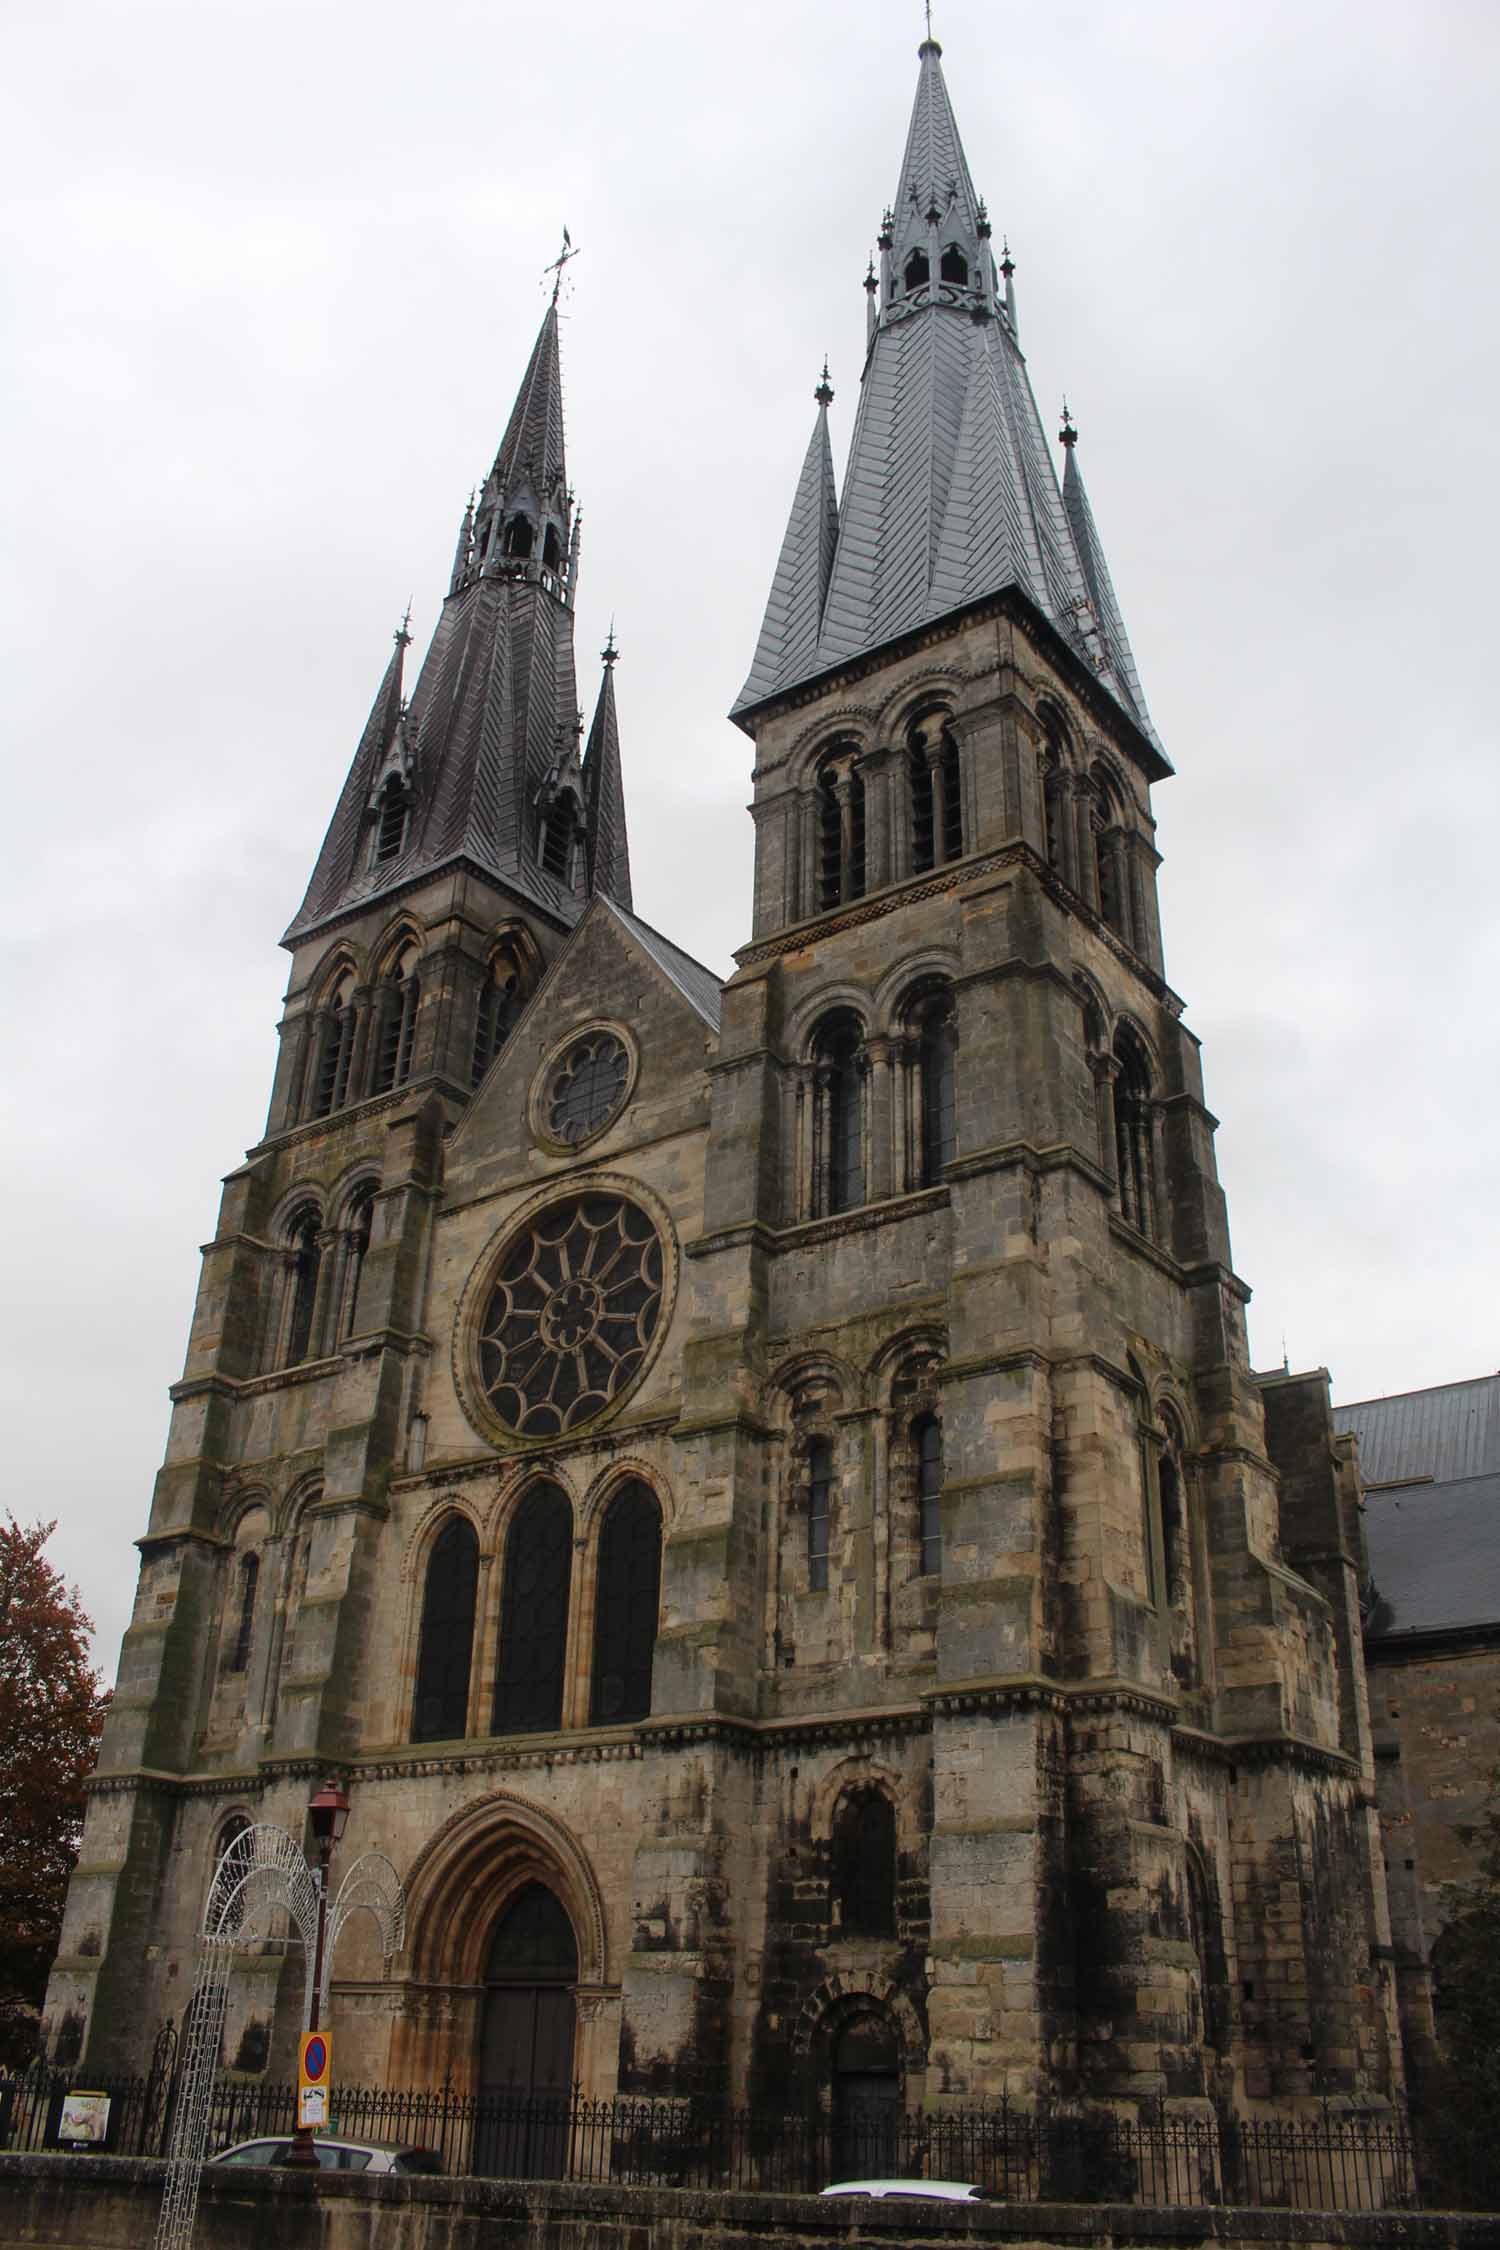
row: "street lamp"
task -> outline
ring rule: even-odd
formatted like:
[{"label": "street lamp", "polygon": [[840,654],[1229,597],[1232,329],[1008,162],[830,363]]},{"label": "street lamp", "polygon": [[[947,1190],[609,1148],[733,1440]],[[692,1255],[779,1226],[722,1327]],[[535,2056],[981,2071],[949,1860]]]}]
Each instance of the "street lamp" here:
[{"label": "street lamp", "polygon": [[[310,2033],[318,2031],[324,1954],[329,1865],[333,1849],[344,1833],[350,1810],[349,1798],[336,1781],[328,1780],[311,1798],[308,1813],[317,1849],[316,1883],[316,1932],[309,2012],[306,2030]],[[318,2169],[318,2160],[312,2128],[301,2123],[299,2116],[293,2141],[284,2161],[288,2167]]]}]

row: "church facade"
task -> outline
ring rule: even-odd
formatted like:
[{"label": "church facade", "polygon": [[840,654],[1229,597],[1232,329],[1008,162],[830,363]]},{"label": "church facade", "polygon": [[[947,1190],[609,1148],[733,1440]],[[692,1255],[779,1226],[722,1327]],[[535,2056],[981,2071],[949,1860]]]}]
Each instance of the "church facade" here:
[{"label": "church facade", "polygon": [[[1249,2113],[1325,2099],[1399,2108],[1402,2078],[1360,1643],[1358,1478],[1319,1377],[1253,1376],[1195,1043],[1164,975],[1150,793],[1171,771],[1150,720],[1066,422],[1059,479],[1026,375],[1009,255],[997,257],[930,39],[869,299],[862,395],[841,495],[831,467],[826,376],[750,674],[733,713],[753,748],[755,875],[751,932],[725,984],[634,914],[611,648],[585,741],[574,673],[577,518],[566,474],[555,300],[459,548],[434,640],[408,697],[402,630],[287,945],[293,961],[266,1133],[227,1186],[201,1286],[47,2013],[54,2053],[128,2069],[192,1989],[195,1932],[216,1852],[246,1820],[301,1826],[311,1788],[336,1773],[353,1803],[343,1854],[384,1849],[407,1887],[407,1942],[390,1972],[349,1933],[333,1974],[340,2075],[375,2083],[699,2094],[762,2105],[1072,2103]],[[285,2068],[301,1984],[273,1947],[239,1963],[228,2063]]]}]

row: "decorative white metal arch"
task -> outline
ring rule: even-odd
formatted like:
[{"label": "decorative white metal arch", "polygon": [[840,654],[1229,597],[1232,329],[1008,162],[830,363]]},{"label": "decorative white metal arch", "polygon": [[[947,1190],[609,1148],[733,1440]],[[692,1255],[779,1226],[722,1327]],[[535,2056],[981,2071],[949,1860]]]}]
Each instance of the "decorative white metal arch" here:
[{"label": "decorative white metal arch", "polygon": [[[280,1826],[263,1822],[244,1828],[231,1839],[214,1870],[200,1931],[200,1969],[185,2023],[177,2105],[173,2119],[163,2199],[154,2250],[190,2250],[235,1949],[256,1936],[268,1936],[277,1913],[287,1916],[304,1951],[303,2025],[310,2022],[320,1884],[298,1841]],[[332,1962],[340,1932],[354,1913],[369,1912],[378,1924],[386,1967],[404,1942],[406,1899],[395,1869],[385,1854],[375,1851],[364,1853],[346,1873],[328,1913],[319,1999],[321,2013],[327,2007]]]}]

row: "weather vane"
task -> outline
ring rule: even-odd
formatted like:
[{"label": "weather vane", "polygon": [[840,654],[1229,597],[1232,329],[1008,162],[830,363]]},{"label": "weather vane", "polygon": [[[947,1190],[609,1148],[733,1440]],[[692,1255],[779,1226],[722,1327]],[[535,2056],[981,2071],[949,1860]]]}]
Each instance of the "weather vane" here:
[{"label": "weather vane", "polygon": [[562,239],[562,248],[557,258],[544,269],[544,273],[551,271],[555,276],[552,293],[552,305],[557,305],[566,264],[579,253],[572,244],[569,230],[564,225]]}]

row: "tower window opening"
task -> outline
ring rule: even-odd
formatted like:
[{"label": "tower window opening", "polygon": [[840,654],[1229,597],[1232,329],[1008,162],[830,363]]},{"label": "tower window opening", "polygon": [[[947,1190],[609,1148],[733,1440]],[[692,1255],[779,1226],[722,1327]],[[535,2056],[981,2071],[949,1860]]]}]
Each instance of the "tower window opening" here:
[{"label": "tower window opening", "polygon": [[896,1931],[896,1840],[894,1807],[882,1790],[870,1788],[853,1792],[838,1809],[832,1840],[834,1918],[844,1936],[854,1938],[892,1938]]},{"label": "tower window opening", "polygon": [[913,874],[929,871],[934,863],[933,784],[924,749],[915,741],[908,750],[911,803],[911,864]]},{"label": "tower window opening", "polygon": [[286,1365],[298,1365],[310,1355],[314,1315],[322,1255],[320,1214],[314,1209],[304,1209],[292,1222],[289,1233],[291,1305],[286,1356]]},{"label": "tower window opening", "polygon": [[912,1435],[916,1461],[917,1509],[921,1575],[940,1576],[942,1565],[941,1491],[944,1479],[943,1437],[941,1423],[934,1414],[921,1417],[914,1426]]},{"label": "tower window opening", "polygon": [[507,1541],[502,1595],[499,1658],[495,1690],[493,1732],[552,1730],[561,1724],[573,1536],[572,1512],[564,1493],[555,1485],[541,1485],[528,1494],[516,1511]]},{"label": "tower window opening", "polygon": [[509,954],[499,954],[491,963],[479,995],[471,1069],[471,1083],[477,1085],[509,1035],[521,1010],[519,966]]},{"label": "tower window opening", "polygon": [[562,794],[553,803],[543,818],[541,860],[545,872],[564,884],[571,882],[576,823],[575,811],[571,797]]},{"label": "tower window opening", "polygon": [[252,1552],[241,1556],[239,1574],[239,1613],[235,1635],[226,1669],[236,1673],[243,1672],[247,1667],[252,1637],[260,1558]]},{"label": "tower window opening", "polygon": [[831,1503],[833,1464],[831,1440],[817,1436],[809,1442],[807,1452],[807,1566],[809,1591],[820,1592],[828,1589]]},{"label": "tower window opening", "polygon": [[1145,1236],[1155,1235],[1156,1201],[1154,1171],[1153,1110],[1149,1070],[1140,1048],[1127,1031],[1122,1031],[1114,1044],[1118,1073],[1114,1090],[1117,1194],[1122,1215]]},{"label": "tower window opening", "polygon": [[530,520],[523,515],[517,514],[509,519],[504,529],[503,551],[506,556],[515,559],[527,559],[532,555],[534,540],[534,528]]},{"label": "tower window opening", "polygon": [[348,1239],[348,1274],[344,1334],[348,1336],[358,1332],[360,1289],[373,1232],[374,1188],[370,1187],[361,1191],[351,1209]]},{"label": "tower window opening", "polygon": [[543,547],[543,566],[554,571],[561,569],[562,552],[560,540],[556,527],[549,524],[545,531]]},{"label": "tower window opening", "polygon": [[385,1093],[406,1082],[410,1069],[419,996],[415,946],[407,945],[402,950],[380,982],[378,1002],[378,1033],[371,1079],[371,1092]]},{"label": "tower window opening", "polygon": [[353,978],[345,974],[339,981],[322,1016],[312,1110],[313,1116],[323,1116],[343,1106],[347,1097],[356,1019]]},{"label": "tower window opening", "polygon": [[948,244],[943,251],[940,262],[940,278],[943,282],[960,286],[967,285],[969,277],[968,261],[956,244]]},{"label": "tower window opening", "polygon": [[376,864],[387,862],[399,856],[404,846],[410,802],[408,792],[397,776],[392,774],[384,786],[379,797],[373,857]]},{"label": "tower window opening", "polygon": [[862,1027],[856,1017],[843,1011],[824,1023],[816,1044],[815,1065],[819,1105],[817,1121],[820,1144],[818,1164],[822,1185],[821,1206],[825,1214],[835,1214],[864,1202],[863,1098],[864,1084]]},{"label": "tower window opening", "polygon": [[928,285],[930,277],[929,259],[924,251],[915,250],[907,259],[903,274],[904,286],[907,292],[913,292]]},{"label": "tower window opening", "polygon": [[591,1702],[592,1724],[621,1723],[645,1718],[650,1712],[653,1657],[660,1599],[661,1512],[647,1485],[634,1479],[620,1490],[608,1508],[599,1538],[594,1663]]},{"label": "tower window opening", "polygon": [[817,781],[817,881],[819,909],[824,911],[864,895],[866,876],[866,816],[864,784],[851,749],[830,756],[820,768]]},{"label": "tower window opening", "polygon": [[921,1078],[921,1185],[934,1186],[956,1152],[956,1079],[957,1027],[952,995],[945,991],[933,995],[924,1005],[918,1026],[918,1053]]},{"label": "tower window opening", "polygon": [[1064,808],[1065,802],[1063,776],[1055,756],[1049,751],[1043,769],[1043,797],[1046,857],[1051,868],[1060,875],[1066,875],[1064,847]]},{"label": "tower window opening", "polygon": [[963,833],[958,746],[951,727],[944,725],[938,765],[942,796],[940,830],[941,856],[946,863],[963,856]]}]

